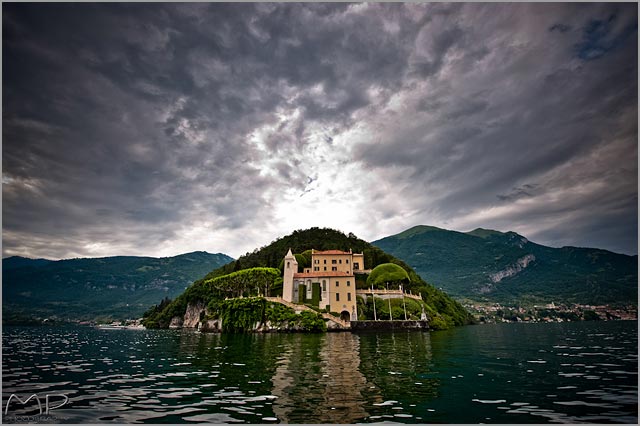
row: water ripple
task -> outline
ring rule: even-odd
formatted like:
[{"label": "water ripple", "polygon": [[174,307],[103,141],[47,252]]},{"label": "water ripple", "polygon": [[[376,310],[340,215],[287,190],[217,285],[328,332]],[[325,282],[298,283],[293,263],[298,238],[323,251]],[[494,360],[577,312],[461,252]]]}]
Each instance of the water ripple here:
[{"label": "water ripple", "polygon": [[[3,336],[3,394],[64,394],[70,398],[69,404],[54,411],[62,423],[141,422],[168,423],[369,423],[444,423],[637,422],[637,337],[632,326],[619,323],[596,324],[506,325],[467,327],[445,332],[364,334],[334,333],[323,335],[211,335],[182,331],[106,331],[87,328],[5,328]],[[460,401],[472,401],[467,410],[460,410]]]}]

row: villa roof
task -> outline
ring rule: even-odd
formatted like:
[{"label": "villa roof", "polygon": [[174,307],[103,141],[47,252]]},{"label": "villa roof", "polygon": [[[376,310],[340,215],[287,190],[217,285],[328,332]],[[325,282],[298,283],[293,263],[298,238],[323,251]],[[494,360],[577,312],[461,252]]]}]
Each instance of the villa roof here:
[{"label": "villa roof", "polygon": [[294,278],[307,278],[338,277],[351,277],[354,275],[349,273],[340,271],[324,271],[322,272],[318,272],[298,273],[294,273]]},{"label": "villa roof", "polygon": [[315,250],[311,253],[315,255],[317,254],[320,255],[351,255],[352,253],[339,250],[334,250],[318,251]]}]

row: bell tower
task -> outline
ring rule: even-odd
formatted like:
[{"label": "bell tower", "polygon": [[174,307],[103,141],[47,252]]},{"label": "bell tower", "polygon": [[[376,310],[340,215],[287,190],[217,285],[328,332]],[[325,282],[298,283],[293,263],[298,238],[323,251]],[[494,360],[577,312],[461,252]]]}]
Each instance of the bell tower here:
[{"label": "bell tower", "polygon": [[289,249],[284,259],[283,271],[283,300],[290,302],[294,302],[294,275],[298,270],[298,263],[294,255],[292,254],[291,249]]}]

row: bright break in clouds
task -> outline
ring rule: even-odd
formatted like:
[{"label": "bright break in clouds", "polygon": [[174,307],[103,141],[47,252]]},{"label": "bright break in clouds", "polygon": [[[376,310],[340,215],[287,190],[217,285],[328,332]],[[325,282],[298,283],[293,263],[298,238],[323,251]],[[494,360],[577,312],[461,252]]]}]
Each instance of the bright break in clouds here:
[{"label": "bright break in clouds", "polygon": [[132,254],[162,256],[197,250],[224,252],[236,257],[296,229],[326,225],[371,241],[421,223],[464,231],[478,227],[513,230],[541,244],[591,246],[637,254],[637,51],[637,4],[266,4],[3,4],[3,124],[2,137],[3,255],[57,258]]}]

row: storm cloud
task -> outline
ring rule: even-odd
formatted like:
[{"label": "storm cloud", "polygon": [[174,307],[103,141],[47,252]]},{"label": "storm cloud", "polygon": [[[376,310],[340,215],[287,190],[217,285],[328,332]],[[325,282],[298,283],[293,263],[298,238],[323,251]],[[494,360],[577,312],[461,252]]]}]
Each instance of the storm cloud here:
[{"label": "storm cloud", "polygon": [[3,255],[57,258],[130,254],[163,256],[198,250],[241,255],[295,229],[327,225],[372,240],[422,223],[464,231],[479,227],[516,231],[541,244],[591,246],[637,254],[637,7],[633,4],[270,4],[3,4],[3,9]]}]

